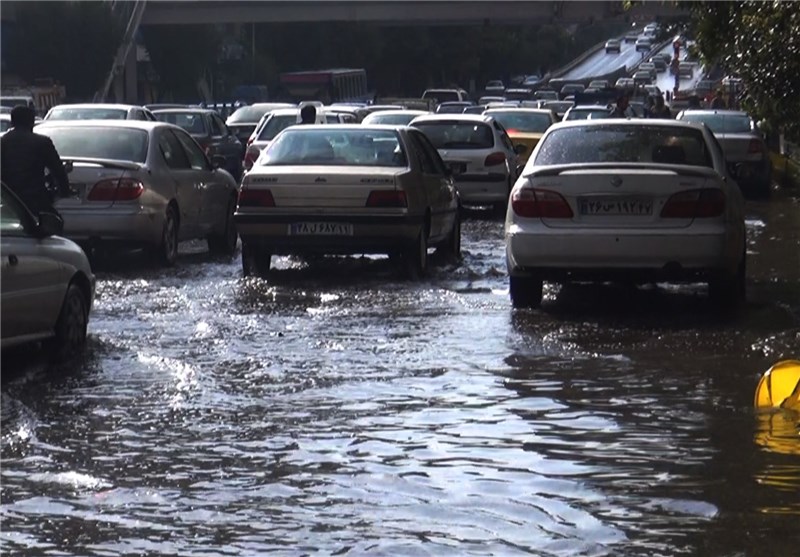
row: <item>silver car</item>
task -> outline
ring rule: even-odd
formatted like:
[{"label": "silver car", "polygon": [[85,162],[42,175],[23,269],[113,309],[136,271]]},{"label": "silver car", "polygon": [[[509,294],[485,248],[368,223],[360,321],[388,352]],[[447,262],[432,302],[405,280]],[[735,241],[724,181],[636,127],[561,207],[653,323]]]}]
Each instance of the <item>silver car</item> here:
[{"label": "silver car", "polygon": [[492,204],[499,210],[504,210],[507,202],[510,190],[518,174],[518,155],[526,149],[524,145],[514,146],[505,129],[492,116],[484,115],[458,114],[460,115],[426,115],[415,118],[410,125],[424,132],[438,151],[441,157],[452,170],[462,203],[475,205]]},{"label": "silver car", "polygon": [[69,182],[78,195],[57,200],[56,207],[63,217],[65,235],[90,249],[108,243],[144,247],[163,265],[173,265],[177,257],[179,241],[202,238],[207,239],[210,250],[216,253],[232,254],[236,248],[237,236],[233,219],[237,185],[230,173],[219,168],[225,160],[215,157],[213,164],[192,137],[180,127],[162,122],[104,121],[43,122],[36,131],[50,137],[64,161],[72,165]]},{"label": "silver car", "polygon": [[66,120],[133,120],[156,121],[155,117],[150,110],[142,106],[121,104],[99,103],[87,103],[85,104],[61,104],[50,109],[44,117],[43,121]]},{"label": "silver car", "polygon": [[709,128],[720,145],[727,161],[731,167],[731,173],[735,175],[739,185],[747,196],[760,197],[769,197],[772,178],[772,166],[768,149],[761,134],[752,118],[746,112],[733,110],[686,110],[679,112],[675,119],[705,124]]},{"label": "silver car", "polygon": [[396,256],[413,275],[425,274],[428,262],[428,248],[435,246],[453,259],[460,255],[461,235],[458,196],[450,173],[431,143],[419,130],[408,127],[349,125],[305,125],[290,127],[281,132],[264,152],[250,172],[244,176],[239,194],[236,221],[242,240],[243,275],[264,275],[269,272],[272,254],[351,254],[376,253]]},{"label": "silver car", "polygon": [[408,125],[412,120],[418,116],[429,114],[429,112],[417,110],[404,109],[404,110],[381,111],[370,114],[363,119],[362,125],[381,125],[404,126]]},{"label": "silver car", "polygon": [[88,321],[95,294],[95,278],[85,253],[73,242],[60,236],[64,222],[56,215],[44,212],[36,219],[4,183],[0,197],[0,239],[3,258],[2,266],[0,311],[3,349],[26,343],[53,339],[51,355],[59,360],[68,359],[78,354],[85,345]]},{"label": "silver car", "polygon": [[708,282],[710,298],[722,306],[733,306],[744,300],[746,246],[743,199],[737,185],[728,179],[724,158],[709,129],[697,124],[664,120],[609,119],[567,122],[551,126],[538,144],[512,192],[505,223],[506,257],[513,306],[538,306],[542,298],[543,281]]}]

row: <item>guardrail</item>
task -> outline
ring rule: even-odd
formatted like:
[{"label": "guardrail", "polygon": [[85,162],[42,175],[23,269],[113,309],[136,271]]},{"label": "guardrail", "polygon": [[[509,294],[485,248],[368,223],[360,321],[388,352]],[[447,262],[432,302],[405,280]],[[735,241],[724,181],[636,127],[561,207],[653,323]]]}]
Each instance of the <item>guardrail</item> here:
[{"label": "guardrail", "polygon": [[558,79],[582,63],[601,49],[605,48],[606,39],[599,43],[598,43],[564,66],[555,71],[551,72],[550,79]]}]

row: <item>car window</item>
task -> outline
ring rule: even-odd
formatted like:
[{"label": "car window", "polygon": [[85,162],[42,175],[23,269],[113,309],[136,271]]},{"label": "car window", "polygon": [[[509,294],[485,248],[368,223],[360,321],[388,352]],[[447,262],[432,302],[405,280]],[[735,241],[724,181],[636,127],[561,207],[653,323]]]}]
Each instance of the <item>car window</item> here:
[{"label": "car window", "polygon": [[0,190],[0,233],[18,236],[26,234],[26,224],[29,220],[24,216],[25,212],[20,203],[10,195],[6,195],[5,191]]},{"label": "car window", "polygon": [[265,122],[258,135],[257,140],[262,141],[271,141],[283,130],[293,125],[297,124],[297,114],[280,115],[272,114]]},{"label": "car window", "polygon": [[157,121],[157,120],[151,111],[147,109],[144,109],[143,112],[145,116],[145,120],[150,121]]},{"label": "car window", "polygon": [[110,126],[87,127],[83,126],[40,126],[36,128],[37,133],[48,136],[52,141],[61,157],[77,157],[119,160],[142,163],[146,161],[149,139],[148,133],[143,130]]},{"label": "car window", "polygon": [[713,168],[713,161],[702,133],[700,130],[666,126],[633,126],[606,124],[608,125],[571,127],[551,130],[542,140],[534,164],[538,166],[563,164],[617,162],[679,164],[709,167]]},{"label": "car window", "polygon": [[211,135],[216,137],[223,136],[223,131],[216,119],[212,117],[209,118],[211,130]]},{"label": "car window", "polygon": [[88,119],[99,120],[104,120],[117,119],[122,120],[127,119],[127,110],[122,109],[79,107],[74,107],[70,108],[66,107],[61,108],[57,107],[51,110],[47,116],[47,120],[84,120]]},{"label": "car window", "polygon": [[[213,113],[211,116],[212,124],[212,128],[214,123],[219,127],[220,133],[223,137],[230,135],[230,133],[227,126],[219,116]],[[216,136],[216,131],[215,134]]]},{"label": "car window", "polygon": [[209,166],[207,158],[194,139],[193,139],[186,133],[178,131],[172,132],[177,136],[188,157],[192,169],[199,170],[208,170]]},{"label": "car window", "polygon": [[159,121],[170,123],[178,126],[192,134],[203,135],[208,135],[205,119],[202,114],[197,112],[188,111],[186,112],[160,112],[156,115]]},{"label": "car window", "polygon": [[182,147],[180,142],[171,130],[163,129],[159,138],[159,148],[169,168],[174,169],[187,169],[191,168],[187,155]]},{"label": "car window", "polygon": [[438,173],[443,175],[447,173],[447,168],[438,151],[430,141],[424,134],[415,130],[411,132],[419,141],[424,147],[427,153],[429,153]]},{"label": "car window", "polygon": [[414,126],[423,132],[437,149],[486,149],[494,146],[494,134],[490,126],[484,123],[479,123],[468,121],[458,121],[443,120],[439,121],[429,121],[417,122]]},{"label": "car window", "polygon": [[705,113],[697,113],[689,111],[683,114],[681,120],[706,124],[713,133],[750,133],[753,129],[752,122],[749,116],[745,114]]},{"label": "car window", "polygon": [[427,150],[420,140],[417,134],[411,133],[409,135],[411,146],[424,174],[435,174],[437,169],[434,160],[427,151]]}]

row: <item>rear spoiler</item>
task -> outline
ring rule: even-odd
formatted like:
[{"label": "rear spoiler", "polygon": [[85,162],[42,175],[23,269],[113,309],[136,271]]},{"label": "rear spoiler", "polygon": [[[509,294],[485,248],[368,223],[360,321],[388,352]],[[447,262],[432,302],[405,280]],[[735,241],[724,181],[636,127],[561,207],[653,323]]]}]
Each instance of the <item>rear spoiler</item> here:
[{"label": "rear spoiler", "polygon": [[607,163],[582,163],[546,166],[533,169],[525,173],[522,177],[549,177],[558,176],[565,172],[571,171],[598,170],[660,170],[673,172],[681,176],[701,178],[713,178],[719,174],[712,168],[689,165],[677,165],[658,163],[621,163],[609,162]]},{"label": "rear spoiler", "polygon": [[109,159],[85,157],[61,157],[62,163],[83,163],[99,165],[105,168],[127,170],[140,170],[144,165],[138,162]]}]

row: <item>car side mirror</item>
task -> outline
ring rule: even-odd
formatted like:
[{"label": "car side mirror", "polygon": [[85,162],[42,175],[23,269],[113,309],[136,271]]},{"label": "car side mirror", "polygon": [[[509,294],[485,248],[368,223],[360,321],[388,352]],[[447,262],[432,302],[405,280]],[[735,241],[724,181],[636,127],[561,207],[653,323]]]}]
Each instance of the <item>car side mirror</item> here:
[{"label": "car side mirror", "polygon": [[527,146],[523,144],[516,144],[514,147],[514,151],[517,155],[521,155],[525,153],[527,150]]},{"label": "car side mirror", "polygon": [[226,160],[224,156],[220,155],[213,155],[211,158],[211,162],[212,166],[214,169],[218,169],[225,166],[225,164]]},{"label": "car side mirror", "polygon": [[41,212],[39,216],[37,231],[40,237],[44,237],[56,235],[60,235],[63,231],[64,226],[63,219],[57,214],[46,212]]}]

